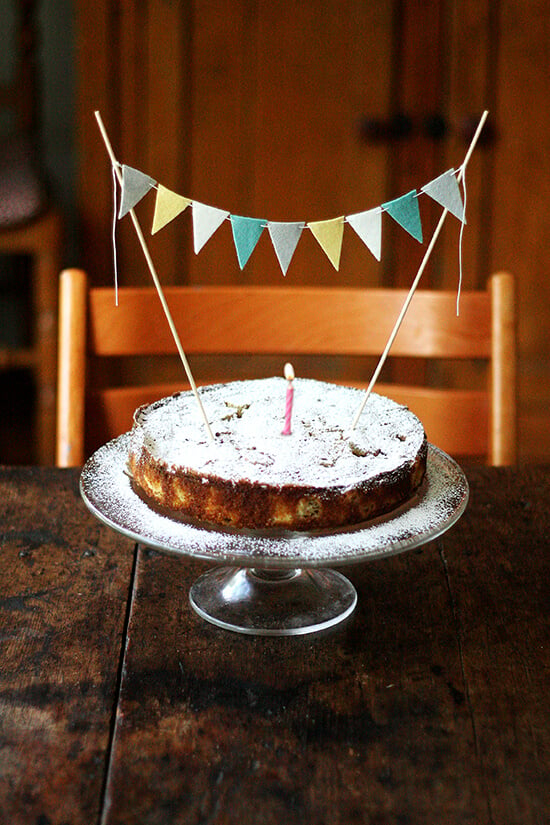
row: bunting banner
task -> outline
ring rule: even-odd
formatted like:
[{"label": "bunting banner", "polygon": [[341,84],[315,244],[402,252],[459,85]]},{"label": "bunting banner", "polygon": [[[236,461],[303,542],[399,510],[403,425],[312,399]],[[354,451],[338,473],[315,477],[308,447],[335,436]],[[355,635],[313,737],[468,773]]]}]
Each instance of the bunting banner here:
[{"label": "bunting banner", "polygon": [[152,189],[156,188],[156,201],[151,233],[155,234],[191,206],[192,212],[194,253],[198,253],[226,220],[230,220],[237,260],[242,271],[246,265],[266,227],[282,272],[285,277],[304,229],[309,229],[335,269],[339,269],[343,244],[345,224],[349,224],[374,257],[380,262],[382,253],[382,217],[384,213],[420,243],[424,243],[418,196],[427,195],[460,221],[462,230],[466,222],[465,207],[458,180],[459,173],[451,168],[418,190],[414,189],[404,195],[364,211],[320,221],[274,221],[231,214],[226,210],[204,204],[172,191],[137,169],[121,164],[119,219],[129,213]]}]

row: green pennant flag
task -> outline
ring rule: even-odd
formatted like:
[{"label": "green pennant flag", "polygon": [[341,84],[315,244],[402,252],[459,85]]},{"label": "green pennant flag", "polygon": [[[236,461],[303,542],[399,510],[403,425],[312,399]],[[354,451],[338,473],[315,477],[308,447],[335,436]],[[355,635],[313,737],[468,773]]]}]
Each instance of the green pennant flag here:
[{"label": "green pennant flag", "polygon": [[258,241],[266,224],[266,220],[232,215],[230,217],[232,227],[233,237],[239,263],[241,270],[244,268]]},{"label": "green pennant flag", "polygon": [[402,197],[383,204],[382,208],[387,211],[390,216],[410,234],[421,243],[423,239],[420,215],[418,204],[417,190],[413,190]]}]

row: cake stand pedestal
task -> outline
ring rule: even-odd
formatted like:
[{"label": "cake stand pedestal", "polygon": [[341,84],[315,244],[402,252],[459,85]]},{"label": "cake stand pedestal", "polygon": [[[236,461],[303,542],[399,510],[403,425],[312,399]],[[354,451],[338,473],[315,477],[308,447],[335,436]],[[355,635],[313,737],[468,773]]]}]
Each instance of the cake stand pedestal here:
[{"label": "cake stand pedestal", "polygon": [[104,523],[136,541],[159,551],[211,561],[217,566],[200,576],[191,587],[189,597],[193,609],[204,619],[222,628],[250,635],[286,636],[318,632],[340,624],[352,614],[357,602],[356,590],[345,576],[330,568],[400,553],[426,543],[448,530],[460,517],[468,504],[468,485],[462,469],[445,453],[429,444],[426,476],[420,489],[411,501],[381,518],[349,528],[315,532],[253,531],[225,530],[169,518],[155,511],[135,492],[126,468],[129,436],[125,434],[103,446],[86,462],[80,477],[81,494],[90,511]]},{"label": "cake stand pedestal", "polygon": [[338,572],[328,569],[300,569],[274,570],[255,568],[220,567],[205,573],[192,585],[189,596],[191,605],[202,618],[222,628],[252,635],[297,635],[325,630],[343,621],[352,614],[357,602],[356,590],[348,579]]}]

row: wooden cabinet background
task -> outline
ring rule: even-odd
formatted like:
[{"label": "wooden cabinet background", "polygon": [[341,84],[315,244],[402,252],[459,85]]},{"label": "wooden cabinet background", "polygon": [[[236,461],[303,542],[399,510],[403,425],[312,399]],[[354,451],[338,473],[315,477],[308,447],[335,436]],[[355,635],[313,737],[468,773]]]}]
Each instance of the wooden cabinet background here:
[{"label": "wooden cabinet background", "polygon": [[[137,167],[178,193],[237,214],[279,220],[320,220],[371,208],[420,186],[462,161],[475,124],[486,107],[491,113],[482,143],[472,158],[467,177],[467,225],[463,243],[464,287],[481,287],[491,271],[507,269],[517,277],[520,315],[520,448],[523,459],[550,458],[549,416],[550,368],[547,339],[550,305],[548,254],[550,250],[550,116],[547,108],[550,72],[550,0],[334,0],[289,0],[283,4],[262,0],[77,0],[79,195],[84,263],[96,283],[112,283],[112,177],[93,113],[100,110],[119,161]],[[148,233],[155,198],[149,195],[137,209],[162,283],[282,283],[282,276],[266,231],[244,270],[240,271],[227,221],[196,257],[193,252],[190,214],[184,214],[154,237]],[[382,262],[377,262],[348,226],[345,233],[340,270],[336,272],[309,232],[304,232],[286,278],[286,284],[331,283],[342,285],[410,284],[426,249],[384,216]],[[423,279],[423,286],[456,288],[458,276],[458,223],[450,216]],[[119,277],[124,284],[148,282],[149,274],[128,218],[117,225]],[[419,199],[425,238],[429,238],[441,211],[425,196]],[[377,127],[388,127],[393,136],[376,138]]]}]

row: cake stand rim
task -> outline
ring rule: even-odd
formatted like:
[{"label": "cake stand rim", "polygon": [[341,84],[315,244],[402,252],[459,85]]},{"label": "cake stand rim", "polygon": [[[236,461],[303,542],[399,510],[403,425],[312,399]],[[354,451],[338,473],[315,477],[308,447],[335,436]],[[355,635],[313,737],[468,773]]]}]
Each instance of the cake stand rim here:
[{"label": "cake stand rim", "polygon": [[[125,470],[129,433],[125,433],[100,447],[86,462],[80,474],[79,485],[81,497],[89,510],[102,523],[133,541],[161,552],[224,565],[278,569],[345,566],[401,553],[421,546],[439,537],[454,525],[465,511],[469,498],[469,486],[464,472],[455,460],[435,445],[429,444],[426,477],[420,489],[408,503],[374,520],[349,528],[311,532],[275,532],[226,530],[189,522],[172,520],[152,510],[133,489],[130,478]],[[430,506],[443,512],[432,519],[424,519],[424,528],[418,531],[418,522],[422,525],[422,506],[427,511]],[[149,523],[144,530],[140,514]]]}]

